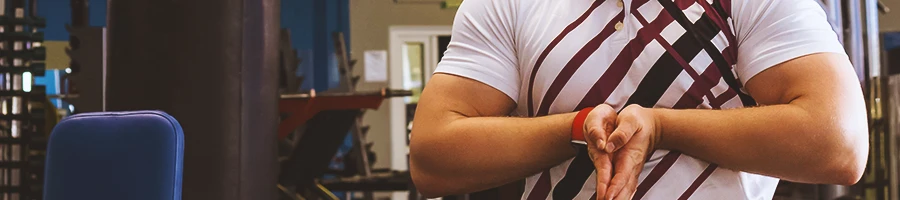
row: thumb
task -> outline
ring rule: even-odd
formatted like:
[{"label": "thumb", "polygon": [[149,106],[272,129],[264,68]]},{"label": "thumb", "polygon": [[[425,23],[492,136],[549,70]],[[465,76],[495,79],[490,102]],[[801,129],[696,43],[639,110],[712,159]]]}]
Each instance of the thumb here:
[{"label": "thumb", "polygon": [[614,109],[608,105],[602,103],[602,105],[595,107],[589,114],[586,119],[584,126],[585,139],[588,140],[588,145],[592,145],[593,148],[603,151],[606,146],[608,136],[615,126],[617,115]]},{"label": "thumb", "polygon": [[608,138],[606,146],[603,149],[608,153],[612,153],[619,149],[627,143],[635,133],[637,130],[637,124],[632,120],[628,120],[627,119],[619,121],[616,128]]}]

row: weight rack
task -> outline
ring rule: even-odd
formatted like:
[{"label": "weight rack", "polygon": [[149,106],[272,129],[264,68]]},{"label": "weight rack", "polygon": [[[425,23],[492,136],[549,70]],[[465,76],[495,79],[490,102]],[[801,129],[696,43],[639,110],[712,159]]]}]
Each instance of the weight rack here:
[{"label": "weight rack", "polygon": [[0,0],[0,200],[36,200],[42,198],[42,192],[44,153],[46,149],[46,134],[44,109],[32,108],[31,100],[40,101],[46,98],[43,87],[33,86],[32,76],[44,76],[46,51],[42,45],[45,35],[37,30],[46,26],[46,19],[36,16],[37,0]]}]

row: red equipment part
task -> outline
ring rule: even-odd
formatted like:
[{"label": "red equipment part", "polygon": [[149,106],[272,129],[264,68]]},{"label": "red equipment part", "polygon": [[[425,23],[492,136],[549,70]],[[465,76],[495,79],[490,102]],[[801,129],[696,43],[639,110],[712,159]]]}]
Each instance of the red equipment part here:
[{"label": "red equipment part", "polygon": [[307,94],[292,94],[282,95],[279,101],[279,113],[289,113],[288,117],[280,122],[278,130],[278,139],[283,139],[298,127],[321,111],[332,110],[367,109],[377,109],[385,98],[400,96],[410,96],[412,92],[406,91],[395,91],[384,89],[380,91],[370,92],[334,93],[324,93],[317,95],[314,90]]}]

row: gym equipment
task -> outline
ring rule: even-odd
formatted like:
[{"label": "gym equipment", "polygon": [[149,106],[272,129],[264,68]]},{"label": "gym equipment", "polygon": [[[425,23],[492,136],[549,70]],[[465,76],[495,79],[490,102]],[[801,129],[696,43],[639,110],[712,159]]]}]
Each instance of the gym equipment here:
[{"label": "gym equipment", "polygon": [[[283,161],[279,183],[288,189],[281,189],[285,194],[301,193],[301,196],[317,196],[321,198],[327,198],[330,193],[323,188],[333,189],[364,191],[399,190],[407,190],[410,183],[408,172],[388,172],[373,176],[370,166],[368,151],[363,142],[362,130],[352,130],[358,126],[358,120],[362,113],[362,109],[375,109],[381,105],[382,100],[386,98],[412,95],[409,91],[383,90],[376,92],[342,92],[317,94],[315,93],[283,95],[279,106],[280,112],[289,114],[287,118],[280,123],[279,131],[280,139],[285,139],[297,126],[306,125],[303,133],[292,144],[292,151]],[[352,171],[361,176],[350,178],[341,178],[334,180],[322,180],[321,185],[317,181],[327,170],[329,163],[346,136],[349,130],[352,134],[354,147],[357,151],[352,151],[357,159],[345,160],[348,166],[357,166]],[[296,187],[296,192],[289,189]],[[303,192],[308,190],[316,192]]]},{"label": "gym equipment", "polygon": [[[898,177],[896,167],[897,154],[891,150],[891,145],[896,145],[890,126],[891,120],[885,116],[890,114],[889,110],[898,108],[889,106],[890,98],[886,89],[890,88],[889,82],[891,78],[887,66],[882,64],[882,49],[879,25],[879,15],[890,10],[877,0],[853,0],[847,3],[853,5],[850,9],[858,8],[856,19],[850,22],[855,41],[852,45],[854,49],[848,53],[855,67],[866,70],[857,70],[862,79],[866,97],[869,117],[869,157],[865,172],[857,187],[862,190],[857,194],[868,199],[899,199],[897,181]],[[865,15],[864,19],[857,19]]]},{"label": "gym equipment", "polygon": [[73,113],[88,112],[100,112],[105,110],[105,96],[106,68],[103,61],[105,56],[104,45],[104,27],[99,27],[89,26],[89,19],[90,21],[88,0],[70,0],[71,6],[71,15],[72,23],[66,25],[66,29],[69,33],[69,47],[65,50],[70,59],[69,68],[71,72],[62,76],[64,87],[60,86],[62,95],[59,96],[75,107]]},{"label": "gym equipment", "polygon": [[0,107],[0,173],[0,198],[17,200],[22,199],[41,199],[41,177],[43,177],[43,152],[46,141],[45,110],[36,108],[45,100],[44,87],[33,87],[31,77],[44,75],[46,52],[42,46],[44,35],[36,30],[45,26],[46,20],[36,15],[36,0],[0,0]]},{"label": "gym equipment", "polygon": [[130,112],[108,112],[77,114],[62,120],[54,129],[50,138],[47,153],[47,161],[44,200],[90,199],[95,200],[165,200],[181,200],[182,167],[184,148],[184,134],[180,125],[172,116],[160,111],[132,111]]},{"label": "gym equipment", "polygon": [[[330,91],[317,94],[314,90],[307,93],[291,94],[283,94],[279,103],[279,111],[283,114],[284,118],[279,126],[279,140],[289,139],[289,149],[283,159],[278,189],[282,191],[284,197],[288,199],[317,198],[337,199],[329,190],[336,189],[347,191],[364,191],[364,199],[372,199],[372,191],[385,191],[408,190],[410,184],[408,172],[376,171],[380,174],[374,174],[371,168],[369,145],[365,144],[365,132],[369,129],[361,124],[363,109],[377,109],[385,98],[408,96],[412,95],[412,91],[383,89],[379,91],[360,92],[354,89],[359,77],[351,77],[353,62],[347,58],[343,34],[339,32],[333,34],[339,70],[342,75],[339,87]],[[345,168],[351,168],[335,174],[352,177],[342,177],[326,180],[319,180],[328,170],[328,166],[349,131],[354,145],[347,158],[354,158],[345,161]],[[294,131],[303,125],[302,132]]]},{"label": "gym equipment", "polygon": [[288,117],[281,121],[278,131],[278,139],[284,139],[299,126],[305,124],[317,114],[323,111],[332,110],[374,109],[377,109],[385,98],[410,96],[411,92],[403,90],[389,90],[385,88],[379,91],[369,92],[334,92],[317,94],[314,90],[309,93],[289,94],[281,95],[281,99],[279,102],[279,112],[287,114]]},{"label": "gym equipment", "polygon": [[883,160],[878,161],[886,165],[885,171],[881,171],[881,175],[889,182],[887,190],[889,193],[888,199],[900,199],[900,168],[900,108],[900,93],[896,92],[900,90],[900,60],[900,32],[883,33],[885,50],[887,50],[886,57],[888,57],[885,90],[890,92],[885,92],[885,110],[887,133],[882,139],[887,139],[881,143],[888,148],[883,153]]},{"label": "gym equipment", "polygon": [[297,50],[291,47],[290,31],[287,29],[282,29],[281,33],[279,51],[279,75],[279,93],[291,93],[298,92],[300,85],[303,81],[303,77],[297,77],[296,72],[297,68],[302,61],[303,60],[297,57]]}]

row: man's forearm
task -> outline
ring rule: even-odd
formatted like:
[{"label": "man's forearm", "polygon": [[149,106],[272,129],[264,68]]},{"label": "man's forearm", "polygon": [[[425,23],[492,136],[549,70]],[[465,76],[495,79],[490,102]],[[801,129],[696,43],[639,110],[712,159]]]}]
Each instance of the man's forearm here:
[{"label": "man's forearm", "polygon": [[414,124],[410,148],[416,150],[410,152],[410,164],[413,169],[412,174],[417,186],[428,188],[440,188],[444,191],[424,191],[437,196],[476,191],[498,186],[536,173],[543,169],[549,168],[575,155],[575,151],[570,144],[571,126],[575,113],[568,113],[535,118],[495,117],[470,117],[458,116],[446,123],[424,124]]},{"label": "man's forearm", "polygon": [[[718,164],[722,167],[767,175],[798,182],[848,184],[856,183],[864,166],[867,149],[867,127],[864,110],[857,105],[844,105],[852,108],[817,108],[813,106],[806,107],[789,104],[726,110],[712,110],[690,109],[686,110],[654,109],[661,131],[659,148],[676,150],[692,156]],[[803,105],[816,105],[811,102]]]}]

